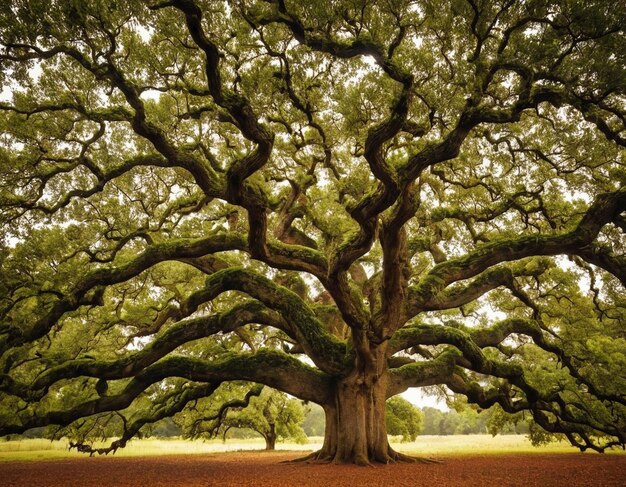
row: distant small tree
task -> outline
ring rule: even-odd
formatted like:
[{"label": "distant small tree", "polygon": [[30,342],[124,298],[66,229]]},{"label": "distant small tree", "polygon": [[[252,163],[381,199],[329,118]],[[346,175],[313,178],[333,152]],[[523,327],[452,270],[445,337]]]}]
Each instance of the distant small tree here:
[{"label": "distant small tree", "polygon": [[423,429],[424,421],[424,417],[422,413],[418,408],[408,401],[399,396],[396,396],[389,399],[386,404],[386,425],[388,434],[396,436],[397,435],[402,435],[402,441],[414,441]]},{"label": "distant small tree", "polygon": [[181,427],[184,436],[191,438],[214,438],[220,436],[226,440],[227,436],[235,435],[239,438],[250,436],[245,433],[252,431],[264,437],[267,450],[273,450],[277,441],[289,439],[299,443],[306,443],[308,438],[301,427],[308,409],[302,402],[276,390],[258,385],[250,387],[250,383],[230,383],[224,385],[214,395],[213,400],[206,398],[198,401],[182,410],[175,418],[177,424]]},{"label": "distant small tree", "polygon": [[281,440],[290,439],[300,443],[307,443],[307,437],[301,425],[305,416],[305,408],[300,400],[289,398],[286,394],[265,387],[260,396],[252,398],[249,406],[238,411],[230,411],[222,423],[222,433],[225,437],[228,431],[233,428],[248,429],[252,430],[264,437],[266,450],[274,450],[276,442]]}]

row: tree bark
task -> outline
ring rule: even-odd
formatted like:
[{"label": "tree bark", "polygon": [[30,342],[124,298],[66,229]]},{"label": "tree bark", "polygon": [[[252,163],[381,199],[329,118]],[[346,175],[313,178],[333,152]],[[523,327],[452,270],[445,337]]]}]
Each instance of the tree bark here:
[{"label": "tree bark", "polygon": [[314,454],[313,458],[320,461],[336,463],[349,463],[361,465],[368,465],[372,463],[388,463],[397,459],[395,452],[389,447],[385,422],[385,405],[387,396],[388,376],[386,365],[381,362],[384,358],[384,350],[371,354],[369,364],[360,367],[354,372],[336,382],[333,400],[323,405],[326,418],[325,437],[322,449]]},{"label": "tree bark", "polygon": [[263,436],[265,440],[265,450],[270,451],[271,451],[275,450],[276,438],[275,424],[273,423],[269,423],[269,431],[263,435]]}]

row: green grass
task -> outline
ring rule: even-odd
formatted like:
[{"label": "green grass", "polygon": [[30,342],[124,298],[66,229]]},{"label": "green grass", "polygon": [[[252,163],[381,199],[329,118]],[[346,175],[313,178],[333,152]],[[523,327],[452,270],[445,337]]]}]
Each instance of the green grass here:
[{"label": "green grass", "polygon": [[[501,435],[494,437],[487,435],[463,435],[461,436],[420,436],[414,443],[402,443],[391,440],[393,447],[399,451],[413,455],[430,457],[468,455],[573,453],[579,451],[564,443],[555,443],[539,448],[533,447],[524,435]],[[264,441],[260,439],[228,440],[225,444],[221,440],[201,441],[191,441],[176,439],[145,439],[131,441],[127,447],[118,451],[114,456],[121,457],[203,454],[247,450],[264,450]],[[0,441],[0,461],[35,460],[50,460],[66,458],[83,458],[88,455],[69,450],[67,441],[52,441],[41,439],[23,439],[25,440]],[[302,451],[320,449],[323,438],[315,437],[310,439],[309,444],[281,443],[277,444],[277,450],[298,450]]]},{"label": "green grass", "polygon": [[[225,443],[220,440],[204,441],[200,440],[162,439],[149,439],[133,440],[124,448],[119,450],[115,453],[115,457],[131,457],[144,456],[201,454],[248,450],[263,450],[265,444],[261,438],[229,440]],[[88,456],[75,450],[69,451],[67,440],[55,441],[40,439],[24,439],[22,440],[0,441],[0,461],[23,460],[38,460],[68,458],[83,458]],[[321,448],[321,438],[312,438],[308,444],[278,443],[276,448],[282,450],[297,450],[306,451]],[[93,446],[99,447],[108,445],[97,443]]]},{"label": "green grass", "polygon": [[470,455],[525,454],[568,453],[574,453],[579,451],[571,446],[568,442],[557,442],[541,447],[534,447],[525,435],[499,435],[495,437],[488,435],[455,435],[453,436],[420,436],[414,443],[399,443],[391,442],[394,448],[404,453],[417,456],[447,456]]}]

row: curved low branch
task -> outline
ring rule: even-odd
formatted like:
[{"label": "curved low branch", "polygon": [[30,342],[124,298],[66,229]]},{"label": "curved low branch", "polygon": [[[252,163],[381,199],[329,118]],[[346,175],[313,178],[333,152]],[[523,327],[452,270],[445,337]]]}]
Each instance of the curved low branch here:
[{"label": "curved low branch", "polygon": [[44,394],[50,385],[61,379],[82,375],[111,379],[133,376],[144,367],[159,359],[185,342],[213,334],[220,331],[230,331],[247,322],[253,321],[274,326],[286,332],[296,340],[321,369],[329,373],[340,373],[346,366],[346,347],[323,327],[311,309],[294,293],[257,274],[242,268],[228,268],[213,274],[207,278],[206,288],[193,294],[185,305],[189,314],[201,304],[229,290],[238,290],[246,293],[278,311],[283,318],[267,309],[253,303],[241,306],[221,315],[186,320],[168,330],[163,336],[136,353],[114,361],[96,361],[85,359],[71,361],[47,371],[31,385],[18,384],[8,376],[3,377],[2,390],[11,391],[21,397],[31,397]]},{"label": "curved low branch", "polygon": [[[191,438],[195,437],[202,433],[207,433],[213,437],[216,435],[219,429],[223,424],[227,414],[230,410],[246,408],[250,403],[251,398],[260,396],[263,389],[263,385],[254,385],[245,395],[243,399],[232,399],[221,404],[217,412],[209,416],[203,416],[197,419],[195,419],[191,428]],[[199,425],[208,422],[214,422],[208,429],[203,428],[200,430]]]},{"label": "curved low branch", "polygon": [[[557,393],[548,398],[542,397],[537,392],[526,384],[515,384],[526,394],[526,398],[514,398],[510,388],[493,388],[485,389],[475,382],[468,382],[460,372],[451,376],[446,384],[453,392],[465,395],[470,403],[477,404],[482,408],[487,409],[497,403],[507,412],[514,413],[527,410],[531,412],[534,421],[547,431],[564,434],[572,444],[583,451],[589,448],[601,452],[613,446],[624,446],[626,442],[626,434],[617,422],[613,425],[606,425],[596,420],[588,410],[584,411],[582,415],[577,415],[572,412],[572,404],[568,403]],[[602,437],[608,436],[609,440]]]},{"label": "curved low branch", "polygon": [[134,377],[118,395],[106,396],[86,401],[68,410],[52,411],[34,417],[25,412],[15,416],[16,422],[0,425],[0,436],[22,432],[28,429],[52,424],[67,425],[79,418],[103,412],[122,410],[131,405],[134,400],[150,386],[168,377],[180,377],[197,382],[218,382],[238,380],[245,380],[260,383],[274,387],[300,398],[318,403],[324,403],[330,399],[331,386],[329,377],[295,358],[281,352],[263,349],[254,354],[240,354],[230,353],[220,360],[208,361],[182,356],[169,356],[146,368]]},{"label": "curved low branch", "polygon": [[419,325],[406,327],[397,331],[390,340],[388,350],[389,357],[399,351],[423,345],[434,345],[445,343],[455,346],[469,363],[457,362],[461,366],[478,372],[509,379],[513,381],[518,380],[521,374],[519,367],[486,359],[480,349],[488,347],[494,347],[502,343],[505,339],[514,334],[521,334],[531,337],[536,345],[542,349],[555,355],[567,368],[571,376],[580,383],[585,385],[592,394],[600,400],[626,405],[626,395],[608,393],[581,374],[575,364],[573,359],[558,345],[547,340],[537,322],[533,320],[511,318],[499,322],[488,328],[477,328],[455,327],[436,325]]},{"label": "curved low branch", "polygon": [[452,375],[455,369],[457,361],[461,356],[461,352],[453,348],[442,353],[434,359],[426,362],[415,362],[395,368],[389,370],[390,379],[387,391],[387,397],[391,397],[402,392],[411,387],[421,387],[445,383]]},{"label": "curved low branch", "polygon": [[114,441],[107,447],[103,447],[95,448],[91,445],[86,444],[82,442],[74,442],[70,441],[69,446],[70,450],[74,448],[78,451],[84,453],[88,453],[92,456],[97,453],[99,455],[111,453],[115,453],[119,448],[124,448],[129,441],[138,434],[142,427],[148,424],[152,424],[165,418],[170,417],[183,410],[188,403],[211,395],[219,387],[220,382],[197,385],[185,388],[172,399],[166,398],[166,404],[158,405],[156,408],[142,414],[128,425],[124,421],[124,430],[122,436]]},{"label": "curved low branch", "polygon": [[[490,267],[503,262],[517,260],[531,256],[572,254],[584,256],[589,254],[587,247],[592,243],[604,225],[616,219],[626,208],[626,190],[622,189],[616,192],[599,195],[587,211],[574,231],[558,235],[536,235],[489,243],[464,256],[446,261],[436,265],[410,291],[414,312],[424,309],[426,303],[433,301],[439,293],[451,283],[476,276]],[[621,269],[616,270],[622,275]]]},{"label": "curved low branch", "polygon": [[[417,325],[399,329],[390,340],[388,353],[408,348],[404,345],[415,346],[448,344],[454,346],[463,355],[456,360],[458,365],[483,374],[510,379],[518,379],[522,374],[522,370],[517,364],[497,361],[486,357],[479,346],[473,341],[471,336],[468,332],[453,327],[440,325]],[[399,349],[396,347],[404,347]]]},{"label": "curved low branch", "polygon": [[496,346],[503,342],[506,338],[513,334],[523,334],[532,338],[534,343],[542,349],[555,355],[567,368],[571,376],[580,383],[585,385],[592,394],[601,401],[608,401],[618,403],[626,406],[626,394],[611,394],[602,390],[602,387],[595,384],[580,373],[574,359],[570,356],[558,345],[547,340],[544,335],[538,323],[532,320],[518,319],[508,319],[500,322],[488,328],[482,329],[469,330],[472,340],[481,348],[492,346]]},{"label": "curved low branch", "polygon": [[228,290],[237,290],[243,292],[260,301],[270,308],[278,311],[289,324],[293,335],[305,352],[316,364],[322,370],[331,374],[341,373],[346,367],[346,345],[328,332],[318,319],[314,313],[298,295],[266,278],[244,268],[228,268],[215,273],[208,278],[204,292],[198,295],[197,299],[204,300],[208,297],[217,295]]},{"label": "curved low branch", "polygon": [[465,286],[454,286],[436,294],[427,302],[414,301],[409,304],[409,316],[414,316],[422,311],[428,311],[452,309],[465,305],[493,290],[501,287],[514,288],[515,277],[528,276],[538,276],[554,265],[546,259],[542,260],[535,259],[529,262],[522,262],[506,266],[497,266],[486,270]]},{"label": "curved low branch", "polygon": [[60,365],[47,369],[35,380],[30,384],[23,384],[5,379],[0,386],[2,390],[29,400],[41,399],[47,392],[49,387],[60,380],[75,378],[81,376],[97,377],[106,380],[120,379],[134,376],[183,344],[221,332],[228,333],[248,323],[264,324],[281,329],[289,334],[288,326],[278,315],[257,302],[248,302],[237,306],[226,312],[198,318],[184,320],[174,325],[139,351],[114,360],[96,360],[84,358],[67,361]]},{"label": "curved low branch", "polygon": [[99,300],[89,299],[87,296],[90,291],[101,289],[105,286],[126,281],[136,276],[153,265],[164,261],[195,257],[226,250],[245,249],[245,240],[236,235],[217,234],[206,238],[196,239],[182,239],[169,242],[156,244],[147,248],[144,252],[126,264],[116,267],[104,267],[91,272],[79,281],[69,293],[51,305],[50,310],[29,329],[16,329],[0,330],[0,333],[9,333],[1,345],[0,352],[4,353],[10,348],[35,340],[44,336],[65,313],[73,311],[86,304],[96,304]]},{"label": "curved low branch", "polygon": [[[84,277],[74,286],[73,290],[51,305],[49,311],[28,330],[14,328],[0,329],[0,335],[6,334],[5,338],[0,340],[0,356],[9,349],[35,340],[44,336],[65,313],[78,309],[80,306],[98,304],[105,286],[127,281],[149,268],[163,261],[188,259],[227,250],[248,250],[245,236],[232,233],[230,234],[219,234],[199,239],[181,239],[168,242],[154,244],[128,263],[115,267],[104,267],[91,272]],[[318,251],[303,247],[285,245],[277,241],[269,247],[275,256],[282,256],[300,270],[294,262],[308,262],[307,270],[317,270],[325,268],[325,260]]]}]

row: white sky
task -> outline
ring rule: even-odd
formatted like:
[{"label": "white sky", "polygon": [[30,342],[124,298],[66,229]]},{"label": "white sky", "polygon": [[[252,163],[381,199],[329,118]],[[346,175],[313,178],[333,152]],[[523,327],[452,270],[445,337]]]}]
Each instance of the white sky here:
[{"label": "white sky", "polygon": [[400,395],[405,399],[409,401],[418,407],[422,408],[425,407],[432,407],[437,408],[443,411],[448,411],[449,409],[446,403],[439,398],[435,396],[428,394],[420,388],[411,388],[406,391]]}]

